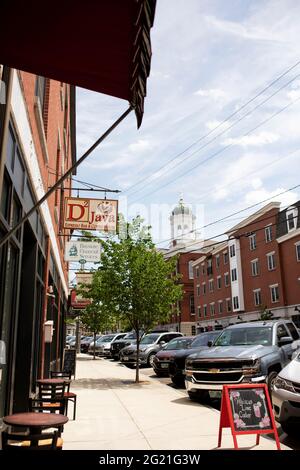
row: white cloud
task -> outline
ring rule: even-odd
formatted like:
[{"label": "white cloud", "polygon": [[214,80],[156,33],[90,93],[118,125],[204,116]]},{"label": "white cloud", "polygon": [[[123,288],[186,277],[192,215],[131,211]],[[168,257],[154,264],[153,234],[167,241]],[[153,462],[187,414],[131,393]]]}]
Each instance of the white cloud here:
[{"label": "white cloud", "polygon": [[135,142],[131,144],[129,144],[128,149],[131,152],[138,152],[136,153],[143,152],[149,150],[152,146],[150,142],[148,140],[142,139],[140,139]]},{"label": "white cloud", "polygon": [[223,123],[222,121],[214,120],[213,120],[205,123],[206,127],[210,130],[212,131],[217,128],[220,129],[227,129],[231,124],[231,122],[229,121]]},{"label": "white cloud", "polygon": [[214,100],[218,100],[226,98],[226,94],[222,89],[218,88],[213,88],[209,89],[200,89],[195,92],[194,95],[198,96],[211,98]]},{"label": "white cloud", "polygon": [[250,191],[246,193],[245,197],[245,201],[246,205],[251,205],[270,198],[270,201],[266,201],[266,203],[273,201],[277,201],[281,202],[283,206],[288,206],[294,203],[299,200],[299,196],[297,192],[286,192],[278,196],[276,195],[286,191],[286,188],[279,187],[272,191],[269,191],[262,187],[259,189]]},{"label": "white cloud", "polygon": [[225,139],[222,143],[222,145],[226,146],[230,145],[246,147],[247,146],[260,146],[268,144],[271,144],[275,142],[279,139],[279,136],[271,132],[263,131],[257,134],[242,136],[243,137],[229,138]]},{"label": "white cloud", "polygon": [[293,90],[289,90],[291,91],[287,92],[287,97],[292,101],[294,101],[300,98],[300,89],[295,89]]},{"label": "white cloud", "polygon": [[205,19],[208,24],[214,28],[224,33],[230,34],[244,39],[264,41],[278,41],[283,39],[279,35],[274,33],[271,29],[269,31],[261,25],[257,24],[246,24],[223,20],[211,15],[206,15]]}]

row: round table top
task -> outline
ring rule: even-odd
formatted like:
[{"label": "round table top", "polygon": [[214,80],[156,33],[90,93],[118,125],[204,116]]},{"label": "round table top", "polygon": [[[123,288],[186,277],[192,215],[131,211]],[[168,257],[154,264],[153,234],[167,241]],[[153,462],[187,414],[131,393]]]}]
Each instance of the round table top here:
[{"label": "round table top", "polygon": [[61,377],[63,378],[53,378],[39,379],[38,378],[37,383],[42,384],[54,384],[52,385],[58,384],[69,383],[70,381],[71,380]]},{"label": "round table top", "polygon": [[58,425],[65,425],[68,421],[68,417],[62,414],[50,413],[28,412],[22,413],[17,413],[10,415],[4,417],[3,420],[5,424],[13,426],[34,427],[34,426],[41,427],[50,427]]}]

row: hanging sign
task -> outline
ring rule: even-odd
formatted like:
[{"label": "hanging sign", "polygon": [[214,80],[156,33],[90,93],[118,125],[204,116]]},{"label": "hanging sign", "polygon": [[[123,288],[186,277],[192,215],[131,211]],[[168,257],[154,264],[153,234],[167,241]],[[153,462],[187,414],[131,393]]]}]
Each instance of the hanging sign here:
[{"label": "hanging sign", "polygon": [[85,263],[86,262],[96,262],[100,261],[101,246],[100,243],[95,242],[79,241],[70,241],[66,242],[65,249],[65,261],[71,261],[82,262],[83,259]]},{"label": "hanging sign", "polygon": [[222,429],[230,427],[232,433],[234,444],[234,448],[238,450],[237,435],[250,434],[256,434],[256,445],[259,445],[260,434],[274,434],[276,442],[277,449],[280,450],[280,446],[269,393],[266,384],[243,384],[239,385],[224,385],[222,395],[221,409],[219,429],[218,447],[221,447]]},{"label": "hanging sign", "polygon": [[71,292],[71,307],[74,309],[80,309],[78,310],[84,309],[92,302],[88,299],[84,298],[79,294],[77,293],[75,289],[72,289]]},{"label": "hanging sign", "polygon": [[100,199],[90,199],[84,198],[66,197],[65,200],[64,223],[64,228],[71,229],[97,230],[99,231],[115,233],[117,228],[118,204],[118,200]]}]

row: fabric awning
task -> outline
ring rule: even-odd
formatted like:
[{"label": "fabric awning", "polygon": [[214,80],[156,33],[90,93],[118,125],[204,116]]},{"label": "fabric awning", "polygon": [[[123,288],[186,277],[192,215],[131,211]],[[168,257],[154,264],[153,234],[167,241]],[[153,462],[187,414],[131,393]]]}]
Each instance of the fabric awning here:
[{"label": "fabric awning", "polygon": [[146,82],[150,72],[151,52],[150,30],[153,25],[156,4],[156,0],[52,0],[48,3],[37,0],[1,0],[0,63],[18,69],[124,99],[129,101],[135,110],[139,127],[142,120],[146,90]]}]

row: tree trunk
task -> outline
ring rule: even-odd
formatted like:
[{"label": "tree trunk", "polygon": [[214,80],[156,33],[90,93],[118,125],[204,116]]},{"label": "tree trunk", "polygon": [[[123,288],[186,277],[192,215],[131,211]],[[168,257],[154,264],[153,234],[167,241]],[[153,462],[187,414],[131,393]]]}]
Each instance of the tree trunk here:
[{"label": "tree trunk", "polygon": [[137,337],[137,341],[136,346],[137,344],[137,350],[136,361],[137,359],[136,366],[136,377],[135,382],[138,383],[139,383],[139,350],[140,340],[139,331],[136,331]]},{"label": "tree trunk", "polygon": [[95,360],[96,356],[95,351],[96,343],[95,345],[96,341],[96,332],[94,332],[94,345],[93,350],[94,348],[93,353],[93,360]]}]

